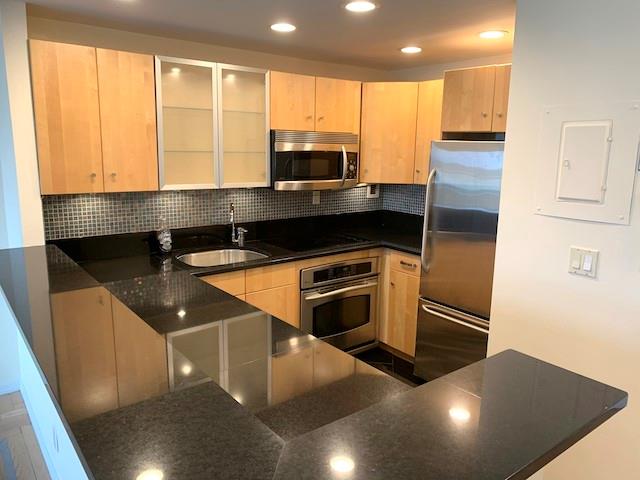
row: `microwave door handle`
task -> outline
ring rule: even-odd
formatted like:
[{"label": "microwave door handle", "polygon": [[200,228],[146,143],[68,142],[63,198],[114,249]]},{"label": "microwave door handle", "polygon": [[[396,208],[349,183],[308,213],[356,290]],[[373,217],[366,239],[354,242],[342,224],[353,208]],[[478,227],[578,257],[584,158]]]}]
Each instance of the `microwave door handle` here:
[{"label": "microwave door handle", "polygon": [[421,306],[424,311],[431,315],[438,317],[447,321],[455,323],[460,325],[480,332],[487,335],[489,334],[489,330],[473,324],[462,321],[434,310],[430,308],[423,304]]},{"label": "microwave door handle", "polygon": [[429,217],[433,185],[437,173],[437,169],[432,169],[428,177],[426,185],[425,206],[423,230],[421,260],[423,272],[428,273],[430,260],[427,253],[427,247],[431,239],[429,235]]},{"label": "microwave door handle", "polygon": [[341,148],[343,160],[343,167],[342,182],[342,186],[344,186],[346,179],[348,167],[348,157],[345,146],[343,145],[342,144]]},{"label": "microwave door handle", "polygon": [[339,289],[333,290],[329,292],[323,293],[316,293],[308,295],[305,295],[304,300],[313,300],[320,299],[333,296],[339,294],[348,292],[376,286],[378,282],[370,282],[368,283],[346,287]]}]

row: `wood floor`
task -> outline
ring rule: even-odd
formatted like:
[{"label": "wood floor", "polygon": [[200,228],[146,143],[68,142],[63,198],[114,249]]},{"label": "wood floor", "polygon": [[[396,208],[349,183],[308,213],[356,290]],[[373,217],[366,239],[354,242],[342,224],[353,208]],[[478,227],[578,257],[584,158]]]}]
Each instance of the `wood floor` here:
[{"label": "wood floor", "polygon": [[20,393],[13,393],[0,396],[0,480],[50,480],[50,478]]}]

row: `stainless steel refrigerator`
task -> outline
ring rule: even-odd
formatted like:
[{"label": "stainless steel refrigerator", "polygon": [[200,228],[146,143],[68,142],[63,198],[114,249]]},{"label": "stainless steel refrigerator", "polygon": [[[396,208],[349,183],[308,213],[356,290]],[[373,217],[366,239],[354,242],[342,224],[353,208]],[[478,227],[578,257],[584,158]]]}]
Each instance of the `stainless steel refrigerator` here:
[{"label": "stainless steel refrigerator", "polygon": [[427,182],[422,251],[422,264],[415,361],[415,374],[427,380],[432,380],[486,357],[492,287],[504,142],[440,141],[431,143],[431,171]]}]

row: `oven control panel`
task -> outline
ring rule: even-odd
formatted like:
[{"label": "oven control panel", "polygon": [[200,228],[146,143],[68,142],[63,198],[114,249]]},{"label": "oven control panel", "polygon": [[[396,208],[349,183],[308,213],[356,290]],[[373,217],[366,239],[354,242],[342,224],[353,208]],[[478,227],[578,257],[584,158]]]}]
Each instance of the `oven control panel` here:
[{"label": "oven control panel", "polygon": [[373,258],[369,258],[311,268],[301,271],[301,285],[302,289],[331,284],[337,282],[347,281],[377,274],[378,273],[377,264],[377,259]]}]

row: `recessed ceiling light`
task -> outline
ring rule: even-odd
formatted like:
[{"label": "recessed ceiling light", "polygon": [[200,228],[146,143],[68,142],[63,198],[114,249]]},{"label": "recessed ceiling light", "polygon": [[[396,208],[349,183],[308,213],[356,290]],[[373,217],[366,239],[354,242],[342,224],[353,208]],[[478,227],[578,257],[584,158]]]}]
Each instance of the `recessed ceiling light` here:
[{"label": "recessed ceiling light", "polygon": [[497,39],[505,37],[508,33],[507,31],[501,30],[490,30],[488,31],[484,31],[480,33],[479,32],[479,37],[485,39]]},{"label": "recessed ceiling light", "polygon": [[410,54],[414,54],[419,53],[423,50],[422,49],[421,47],[413,46],[407,46],[402,48],[401,47],[401,52],[403,53]]},{"label": "recessed ceiling light", "polygon": [[352,1],[346,4],[345,7],[348,11],[359,13],[368,12],[373,10],[376,8],[376,4],[370,1],[364,0],[355,0],[357,1]]},{"label": "recessed ceiling light", "polygon": [[270,28],[275,31],[285,33],[293,32],[297,28],[293,25],[288,23],[276,23],[270,26]]}]

